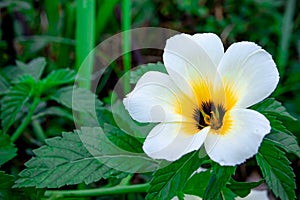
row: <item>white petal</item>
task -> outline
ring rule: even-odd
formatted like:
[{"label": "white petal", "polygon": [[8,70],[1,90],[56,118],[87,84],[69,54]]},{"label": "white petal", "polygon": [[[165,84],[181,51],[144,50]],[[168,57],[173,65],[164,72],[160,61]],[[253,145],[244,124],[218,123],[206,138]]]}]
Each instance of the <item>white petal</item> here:
[{"label": "white petal", "polygon": [[[191,97],[193,96],[193,83],[200,82],[204,80],[213,80],[216,73],[217,66],[213,62],[208,54],[201,45],[198,45],[204,41],[197,40],[197,37],[193,38],[192,36],[185,34],[180,34],[174,36],[167,40],[166,45],[163,56],[164,63],[168,72],[171,77],[181,90]],[[208,44],[215,44],[214,40],[213,42],[208,42]]]},{"label": "white petal", "polygon": [[260,145],[265,135],[269,133],[271,129],[269,121],[261,114],[253,110],[245,109],[235,109],[230,111],[229,116],[231,120],[231,125],[228,131],[223,135],[218,134],[210,132],[207,136],[205,143],[205,148],[210,158],[221,165],[227,165],[231,166],[236,165],[242,163],[257,153]]},{"label": "white petal", "polygon": [[196,34],[192,35],[192,39],[199,45],[204,49],[207,54],[214,63],[217,67],[218,66],[220,61],[224,54],[224,48],[221,39],[216,35],[212,33],[204,33],[200,34]]},{"label": "white petal", "polygon": [[[184,194],[184,200],[202,200],[202,198],[198,197],[199,196],[192,195]],[[173,197],[172,200],[177,200],[180,198],[176,197]]]},{"label": "white petal", "polygon": [[224,81],[230,85],[237,96],[237,106],[242,108],[246,108],[259,102],[269,96],[273,92],[277,85],[279,80],[279,74],[275,64],[270,54],[254,43],[248,42],[239,42],[231,45],[225,53],[221,61],[218,69]]},{"label": "white petal", "polygon": [[239,197],[236,197],[235,200],[269,200],[268,195],[268,194],[267,190],[251,190],[250,194],[247,196],[243,198]]},{"label": "white petal", "polygon": [[203,143],[209,130],[209,127],[203,129],[198,133],[191,134],[186,132],[185,124],[181,123],[161,123],[154,127],[149,134],[146,139],[143,146],[144,152],[151,157],[155,159],[164,159],[169,161],[173,161],[178,159],[184,155],[195,150],[198,150]]},{"label": "white petal", "polygon": [[158,72],[148,72],[143,75],[136,85],[135,89],[124,98],[123,102],[125,106],[132,118],[140,122],[162,122],[167,121],[169,122],[176,121],[180,122],[182,120],[182,116],[176,113],[176,108],[178,105],[178,91],[180,94],[180,90],[176,87],[174,83],[167,74],[162,73]]}]

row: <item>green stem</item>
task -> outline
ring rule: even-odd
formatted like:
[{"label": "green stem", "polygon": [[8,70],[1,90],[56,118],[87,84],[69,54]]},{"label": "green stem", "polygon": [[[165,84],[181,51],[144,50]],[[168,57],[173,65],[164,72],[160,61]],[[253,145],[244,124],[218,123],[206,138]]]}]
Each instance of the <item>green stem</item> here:
[{"label": "green stem", "polygon": [[15,142],[24,131],[28,125],[31,121],[32,115],[33,117],[34,112],[40,101],[40,100],[39,96],[35,96],[34,100],[31,106],[30,107],[28,112],[25,118],[22,122],[20,126],[18,128],[13,134],[10,141]]},{"label": "green stem", "polygon": [[45,142],[46,137],[43,130],[41,125],[37,119],[33,120],[32,119],[32,124],[35,135],[37,139],[38,140],[43,143]]},{"label": "green stem", "polygon": [[95,21],[95,0],[76,0],[76,65],[80,78],[78,82],[79,86],[87,89],[91,89],[91,77],[93,70],[93,65],[94,57],[91,55],[89,55],[92,51],[94,47]]},{"label": "green stem", "polygon": [[88,197],[106,195],[126,194],[129,193],[136,193],[147,192],[147,191],[149,187],[149,183],[144,183],[146,184],[141,184],[125,186],[120,186],[120,185],[108,188],[84,189],[86,190],[66,190],[62,191],[56,190],[48,190],[45,192],[45,196],[48,197],[55,197],[59,198],[66,197]]},{"label": "green stem", "polygon": [[130,85],[129,72],[131,68],[131,56],[130,52],[131,48],[131,42],[130,31],[129,31],[131,27],[131,0],[123,0],[122,3],[122,24],[123,38],[122,49],[125,54],[123,56],[124,74],[126,74],[126,76],[124,76],[124,83],[123,81],[124,87],[124,93],[126,93],[127,94],[130,90]]}]

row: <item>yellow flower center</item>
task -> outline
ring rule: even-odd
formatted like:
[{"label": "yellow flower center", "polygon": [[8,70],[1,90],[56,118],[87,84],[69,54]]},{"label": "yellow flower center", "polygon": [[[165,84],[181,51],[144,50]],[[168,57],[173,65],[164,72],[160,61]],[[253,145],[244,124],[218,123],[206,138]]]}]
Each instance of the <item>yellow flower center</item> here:
[{"label": "yellow flower center", "polygon": [[221,135],[225,135],[231,127],[232,121],[229,112],[236,104],[237,100],[237,96],[229,85],[225,84],[218,89],[214,89],[212,84],[207,83],[207,81],[196,81],[191,84],[196,99],[188,100],[188,97],[182,96],[177,103],[176,110],[177,113],[183,115],[187,121],[184,126],[184,128],[187,133],[196,134],[202,129],[209,126],[211,128],[211,132],[217,134]]}]

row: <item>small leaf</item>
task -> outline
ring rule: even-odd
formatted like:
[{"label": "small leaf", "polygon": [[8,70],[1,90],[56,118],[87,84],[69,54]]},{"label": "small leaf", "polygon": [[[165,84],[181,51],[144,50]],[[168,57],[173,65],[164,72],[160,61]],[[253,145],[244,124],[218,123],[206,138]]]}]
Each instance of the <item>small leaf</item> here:
[{"label": "small leaf", "polygon": [[34,80],[39,80],[43,72],[46,65],[46,62],[45,58],[37,58],[31,61],[27,64],[24,63],[20,61],[16,61],[17,66],[21,69],[23,73],[21,74],[23,75],[27,74],[30,75],[36,79]]},{"label": "small leaf", "polygon": [[[33,151],[37,155],[25,164],[27,168],[19,174],[20,178],[16,182],[15,187],[19,187],[56,188],[65,185],[77,184],[83,182],[87,184],[97,181],[102,178],[106,178],[113,177],[122,178],[128,175],[116,170],[108,167],[102,163],[96,158],[101,155],[91,154],[86,148],[86,144],[82,143],[82,136],[79,137],[80,131],[75,131],[75,133],[63,133],[63,137],[57,137],[46,140],[47,145]],[[94,140],[98,138],[93,138]]]},{"label": "small leaf", "polygon": [[130,152],[143,153],[142,144],[140,141],[135,138],[116,127],[113,126],[109,124],[105,124],[104,127],[104,132],[107,138],[116,145],[120,148]]},{"label": "small leaf", "polygon": [[166,73],[167,72],[164,66],[161,62],[156,62],[158,63],[151,63],[144,65],[142,65],[138,66],[136,70],[132,71],[131,70],[130,77],[130,83],[132,84],[136,84],[138,81],[146,72],[151,71],[158,71],[164,73]]},{"label": "small leaf", "polygon": [[296,118],[295,118],[289,114],[284,106],[282,106],[282,104],[274,99],[275,98],[269,98],[265,100],[264,101],[259,103],[252,107],[253,109],[258,111],[263,114],[267,115],[271,115],[280,117],[287,118],[294,120],[296,120]]},{"label": "small leaf", "polygon": [[13,146],[15,145],[11,143],[10,138],[8,135],[0,133],[0,166],[13,158],[17,155],[16,153],[17,149]]},{"label": "small leaf", "polygon": [[205,191],[203,198],[206,199],[212,200],[221,198],[220,197],[220,195],[224,187],[225,187],[229,180],[232,174],[233,175],[234,174],[236,167],[228,166],[220,166],[220,165],[216,163],[213,168],[212,176],[211,177],[209,181],[209,183]]},{"label": "small leaf", "polygon": [[76,73],[72,70],[68,69],[57,69],[59,70],[52,71],[46,78],[42,80],[43,88],[45,90],[49,89],[50,88],[68,83],[70,83],[74,82],[75,77]]},{"label": "small leaf", "polygon": [[262,172],[264,178],[268,186],[272,190],[276,197],[278,197],[283,200],[295,199],[296,195],[295,194],[295,187],[296,189],[295,180],[295,176],[292,169],[289,165],[290,163],[286,156],[284,152],[277,148],[275,143],[269,140],[264,140],[262,144],[256,157],[257,162]]},{"label": "small leaf", "polygon": [[227,183],[227,188],[228,188],[233,192],[239,196],[241,197],[245,197],[252,191],[250,190],[262,184],[263,182],[263,180],[256,182],[238,182],[233,179],[231,179],[229,183],[228,185]]},{"label": "small leaf", "polygon": [[180,195],[183,190],[188,179],[195,170],[199,167],[203,160],[199,158],[199,154],[198,150],[193,152],[188,154],[184,156],[180,159],[170,164],[165,167],[160,169],[155,172],[151,181],[147,196],[146,197],[147,200],[160,200],[171,199],[172,197]]},{"label": "small leaf", "polygon": [[11,87],[4,97],[2,101],[1,112],[2,125],[4,133],[6,133],[8,129],[14,122],[18,113],[19,113],[21,109],[24,105],[30,98],[33,94],[36,83],[32,76],[24,76],[20,82]]}]

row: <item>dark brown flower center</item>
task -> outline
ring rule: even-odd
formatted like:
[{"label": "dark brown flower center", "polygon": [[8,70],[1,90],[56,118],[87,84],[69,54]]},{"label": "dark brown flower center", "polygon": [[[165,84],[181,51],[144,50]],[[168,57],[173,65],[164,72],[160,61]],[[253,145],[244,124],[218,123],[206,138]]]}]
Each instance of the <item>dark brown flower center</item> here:
[{"label": "dark brown flower center", "polygon": [[193,119],[194,118],[195,119],[197,128],[200,130],[204,128],[205,127],[210,126],[212,129],[217,130],[221,128],[223,124],[223,119],[226,111],[223,105],[216,105],[212,102],[210,101],[208,102],[203,102],[199,108],[194,109]]}]

